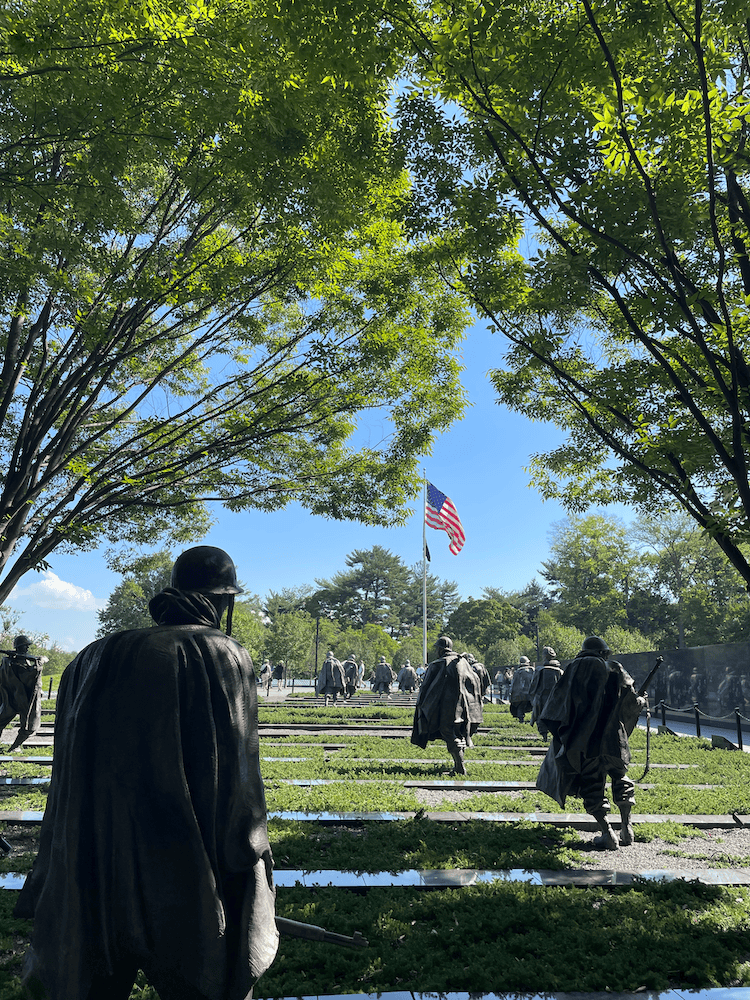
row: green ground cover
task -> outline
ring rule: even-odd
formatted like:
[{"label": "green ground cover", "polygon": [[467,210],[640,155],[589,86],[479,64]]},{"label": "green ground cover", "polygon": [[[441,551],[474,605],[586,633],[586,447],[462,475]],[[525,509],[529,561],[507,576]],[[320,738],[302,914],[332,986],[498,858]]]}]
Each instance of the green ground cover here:
[{"label": "green ground cover", "polygon": [[[278,891],[277,911],[280,915],[328,927],[349,935],[358,930],[369,940],[369,947],[355,952],[282,937],[276,962],[254,989],[255,998],[389,991],[393,990],[497,992],[609,991],[740,985],[750,982],[750,958],[747,942],[750,931],[750,891],[688,883],[643,883],[626,890],[543,888],[520,883],[503,883],[450,890],[373,889],[364,894],[344,890],[291,888]],[[0,1000],[21,1000],[17,976],[31,926],[12,917],[13,893],[0,894]],[[147,987],[137,986],[130,997],[156,1000],[156,994]]]},{"label": "green ground cover", "polygon": [[[255,989],[256,998],[397,990],[526,992],[664,989],[750,984],[750,891],[680,882],[642,883],[628,890],[537,887],[522,883],[501,883],[438,891],[384,888],[364,893],[340,889],[278,889],[277,913],[350,934],[359,929],[371,943],[360,952],[283,938],[276,963]],[[450,764],[443,743],[432,743],[424,751],[404,740],[350,734],[343,737],[320,734],[261,740],[261,756],[304,757],[305,761],[262,761],[269,810],[412,812],[412,818],[394,823],[364,823],[351,827],[272,819],[268,827],[278,869],[396,871],[412,868],[561,869],[578,867],[589,854],[577,832],[528,822],[500,826],[480,821],[458,824],[429,822],[414,791],[403,787],[404,780],[445,778]],[[652,735],[651,763],[691,764],[686,770],[650,769],[646,780],[657,787],[638,791],[636,812],[750,813],[750,755],[712,749],[707,740]],[[505,705],[484,714],[489,728],[466,755],[470,780],[534,780],[542,760],[503,748],[527,744],[534,731],[510,718]],[[0,1000],[20,1000],[18,976],[31,925],[11,918],[15,893],[0,893]],[[442,807],[451,811],[555,812],[559,809],[539,792],[475,793],[457,803],[446,798]],[[703,862],[699,839],[684,847],[685,827],[670,823],[637,825],[637,840],[660,838],[674,843],[674,854]],[[2,808],[43,809],[45,789],[6,788]],[[634,759],[630,775],[639,778],[645,766],[645,734],[636,730],[631,741]],[[324,710],[317,706],[299,710],[301,722],[337,721],[330,713],[349,714],[351,707]],[[409,722],[413,708],[378,707],[384,725]],[[26,871],[33,861],[33,849],[0,862],[0,870]],[[330,778],[340,783],[304,788],[282,784],[290,778]],[[141,982],[131,995],[134,1000],[156,1000],[156,995]],[[6,765],[4,775],[19,767],[34,776],[46,773],[33,765]],[[522,767],[493,763],[505,759],[528,760]],[[570,799],[565,811],[582,811],[580,800]],[[687,785],[718,784],[718,789],[698,791]],[[729,865],[731,858],[718,856],[711,867]],[[325,751],[325,743],[345,744],[343,750]],[[362,706],[363,713],[372,719],[372,706]]]},{"label": "green ground cover", "polygon": [[271,781],[266,783],[266,803],[269,811],[344,812],[416,812],[421,807],[413,790],[404,789],[399,782],[385,782],[365,785],[351,783],[306,787],[286,785]]},{"label": "green ground cover", "polygon": [[582,860],[581,841],[575,830],[546,827],[541,834],[538,824],[522,821],[517,824],[499,827],[482,821],[463,823],[436,823],[417,813],[413,818],[387,823],[366,822],[356,827],[342,826],[312,826],[309,822],[276,819],[270,820],[269,831],[277,867],[291,870],[398,871],[413,869],[449,869],[453,868],[504,869],[513,868],[557,870],[579,866]]},{"label": "green ground cover", "polygon": [[335,889],[287,889],[279,891],[279,912],[285,916],[327,926],[349,935],[359,929],[371,944],[360,952],[322,947],[296,940],[282,939],[279,958],[255,989],[256,998],[397,990],[493,992],[604,991],[658,989],[681,986],[737,985],[750,982],[750,891],[684,883],[644,883],[627,890],[580,889],[531,886],[523,883],[502,883],[451,890],[372,889],[364,895]]}]

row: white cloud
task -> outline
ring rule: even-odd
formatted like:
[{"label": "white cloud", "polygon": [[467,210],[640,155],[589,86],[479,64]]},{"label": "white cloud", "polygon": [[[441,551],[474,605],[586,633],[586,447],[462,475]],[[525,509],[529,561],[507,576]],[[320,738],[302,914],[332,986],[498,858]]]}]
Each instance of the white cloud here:
[{"label": "white cloud", "polygon": [[53,571],[46,571],[41,574],[41,579],[24,588],[15,588],[8,598],[14,603],[21,602],[31,606],[48,609],[87,611],[96,611],[106,606],[106,600],[95,597],[91,591],[60,579]]}]

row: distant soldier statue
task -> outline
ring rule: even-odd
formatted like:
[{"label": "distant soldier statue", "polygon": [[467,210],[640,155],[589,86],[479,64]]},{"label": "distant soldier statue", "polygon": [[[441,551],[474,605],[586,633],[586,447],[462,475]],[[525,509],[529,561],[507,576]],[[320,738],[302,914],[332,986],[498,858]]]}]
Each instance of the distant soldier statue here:
[{"label": "distant soldier statue", "polygon": [[411,740],[413,744],[425,748],[430,741],[443,740],[453,760],[456,774],[466,774],[463,751],[472,745],[471,736],[481,721],[482,706],[477,676],[466,659],[452,650],[452,639],[443,635],[436,643],[438,658],[430,663],[419,690],[415,710]]},{"label": "distant soldier statue", "polygon": [[225,551],[211,546],[197,546],[182,553],[174,563],[171,585],[155,596],[148,606],[156,626],[115,633],[88,646],[67,666],[58,693],[53,772],[37,858],[20,894],[15,914],[34,920],[32,944],[26,957],[22,978],[30,996],[58,1000],[127,1000],[140,968],[163,1000],[245,1000],[276,954],[278,939],[263,782],[260,777],[256,680],[247,650],[219,628],[226,611],[229,633],[234,595],[240,594],[234,564]]},{"label": "distant soldier statue", "polygon": [[33,644],[29,637],[23,634],[15,637],[13,644],[15,649],[6,651],[0,663],[0,732],[17,716],[19,716],[19,730],[15,740],[10,747],[10,751],[14,750],[40,729],[41,722],[42,678],[43,663],[48,659],[30,654],[29,650]]},{"label": "distant soldier statue", "polygon": [[408,658],[402,667],[399,671],[397,678],[398,690],[408,693],[410,700],[418,686],[417,674],[415,669],[411,664]]},{"label": "distant soldier statue", "polygon": [[384,695],[391,699],[390,689],[395,677],[390,665],[386,660],[385,656],[381,655],[374,671],[372,689],[374,693],[378,693],[381,700]]},{"label": "distant soldier statue", "polygon": [[606,643],[596,635],[584,640],[582,649],[567,667],[548,698],[539,720],[554,736],[537,780],[537,787],[564,807],[567,795],[582,797],[585,810],[596,819],[601,835],[594,840],[595,849],[616,850],[618,845],[608,819],[610,805],[606,792],[606,778],[611,777],[613,798],[621,814],[620,845],[632,845],[634,837],[630,816],[634,801],[634,783],[626,774],[631,757],[628,739],[647,700],[637,693],[632,679],[620,663],[609,659],[610,651]]},{"label": "distant soldier statue", "polygon": [[479,690],[481,702],[485,702],[491,700],[487,692],[491,692],[492,683],[488,672],[484,664],[476,660],[473,654],[464,652],[462,655],[468,660],[474,672],[476,673],[479,680]]},{"label": "distant soldier statue", "polygon": [[358,674],[358,667],[355,654],[351,653],[343,665],[345,682],[345,699],[349,699],[356,693]]},{"label": "distant soldier statue", "polygon": [[339,660],[335,657],[333,651],[329,650],[319,674],[317,688],[318,694],[324,696],[324,706],[328,706],[330,697],[335,705],[339,694],[343,695],[345,688],[345,678],[343,666]]},{"label": "distant soldier statue", "polygon": [[529,699],[532,709],[530,722],[536,725],[540,733],[545,739],[549,734],[546,726],[541,720],[544,707],[549,696],[563,672],[557,659],[555,650],[548,646],[543,648],[544,661],[541,668],[534,673],[529,691]]},{"label": "distant soldier statue", "polygon": [[510,693],[510,712],[518,721],[523,722],[526,714],[531,711],[531,703],[529,697],[529,693],[534,673],[534,666],[526,656],[520,656],[519,664],[514,671]]}]

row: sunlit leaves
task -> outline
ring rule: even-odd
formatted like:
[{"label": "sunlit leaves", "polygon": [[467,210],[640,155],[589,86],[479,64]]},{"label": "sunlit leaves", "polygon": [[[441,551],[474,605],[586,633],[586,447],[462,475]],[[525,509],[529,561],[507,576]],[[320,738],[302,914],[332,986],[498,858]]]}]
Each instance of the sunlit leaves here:
[{"label": "sunlit leaves", "polygon": [[[439,282],[433,247],[408,245],[402,216],[409,185],[387,121],[390,85],[406,54],[380,13],[364,3],[343,16],[337,5],[280,0],[150,0],[136,7],[102,0],[38,0],[0,18],[0,302],[6,311],[0,396],[4,457],[0,509],[9,521],[0,561],[21,553],[3,588],[59,544],[92,546],[105,537],[117,543],[201,535],[206,528],[208,500],[272,510],[294,499],[327,516],[397,524],[417,490],[416,463],[436,432],[461,415],[463,403],[454,351],[466,314]],[[377,437],[370,441],[361,414],[377,410]]]},{"label": "sunlit leaves", "polygon": [[[503,367],[492,375],[503,402],[535,419],[549,419],[570,431],[569,444],[551,455],[534,457],[534,479],[543,492],[581,511],[589,501],[626,500],[652,510],[664,504],[681,505],[713,534],[750,583],[750,569],[737,543],[750,536],[750,478],[746,457],[750,419],[750,368],[747,361],[750,282],[750,199],[748,195],[748,39],[745,7],[734,2],[707,5],[685,0],[662,5],[641,0],[513,3],[445,4],[436,0],[393,15],[418,50],[412,90],[402,101],[404,136],[411,145],[417,192],[433,190],[435,203],[424,210],[424,231],[440,229],[460,277],[453,279],[511,344]],[[515,243],[501,219],[524,220],[528,261],[499,268],[486,230],[507,234],[503,250],[510,265]]]}]

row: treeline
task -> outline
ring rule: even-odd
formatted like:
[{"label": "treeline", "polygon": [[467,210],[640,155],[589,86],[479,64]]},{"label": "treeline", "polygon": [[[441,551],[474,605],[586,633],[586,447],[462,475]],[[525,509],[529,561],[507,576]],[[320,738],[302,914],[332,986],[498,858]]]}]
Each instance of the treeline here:
[{"label": "treeline", "polygon": [[[492,670],[517,661],[522,654],[535,661],[542,646],[551,644],[562,659],[574,656],[586,634],[600,634],[619,653],[743,640],[750,630],[750,601],[741,579],[713,540],[684,515],[667,513],[656,517],[641,516],[628,527],[617,518],[599,514],[569,518],[553,526],[549,555],[527,585],[513,592],[488,584],[478,598],[461,599],[456,583],[427,575],[427,619],[429,645],[442,633],[450,634],[456,647],[472,652]],[[259,596],[245,596],[236,603],[233,632],[257,660],[285,661],[289,676],[311,676],[330,648],[342,659],[352,653],[370,668],[382,654],[397,668],[407,659],[419,663],[422,657],[422,565],[409,566],[386,549],[376,546],[369,550],[355,550],[345,558],[345,568],[328,579]],[[151,624],[147,608],[149,598],[168,583],[173,556],[163,550],[123,568],[124,578],[101,613],[99,634]]]}]

